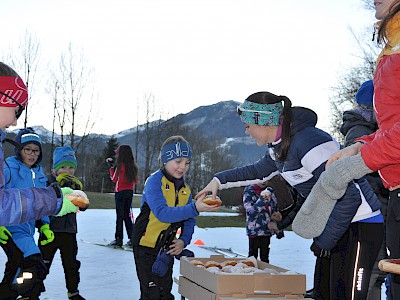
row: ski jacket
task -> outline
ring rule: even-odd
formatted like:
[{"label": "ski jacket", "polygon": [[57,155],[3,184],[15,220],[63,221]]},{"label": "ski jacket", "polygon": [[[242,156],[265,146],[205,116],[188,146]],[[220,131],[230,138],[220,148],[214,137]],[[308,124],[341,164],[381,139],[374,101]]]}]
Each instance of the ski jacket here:
[{"label": "ski jacket", "polygon": [[246,232],[248,236],[270,236],[272,235],[268,228],[268,223],[270,222],[272,213],[277,211],[276,202],[274,202],[271,195],[270,201],[259,195],[255,190],[253,185],[249,185],[244,189],[243,200],[243,204],[246,211]]},{"label": "ski jacket", "polygon": [[[31,188],[19,190],[14,188],[4,189],[5,182],[4,173],[4,152],[1,142],[0,146],[0,226],[7,226],[20,224],[46,216],[56,214],[61,210],[62,204],[62,192],[56,187],[51,187],[43,189]],[[2,143],[6,137],[6,133],[0,129],[1,141]]]},{"label": "ski jacket", "polygon": [[[221,172],[214,175],[220,184],[220,189],[242,186],[259,183],[269,180],[280,173],[285,180],[298,191],[303,198],[307,197],[320,175],[325,169],[325,165],[329,157],[340,149],[340,145],[327,133],[315,127],[317,120],[317,116],[312,110],[301,107],[292,107],[291,141],[286,160],[282,162],[276,160],[274,153],[280,148],[280,140],[268,146],[268,151],[263,157],[253,164]],[[358,221],[380,215],[380,203],[365,179],[361,179],[356,183],[350,183],[345,195],[337,202],[322,233],[315,241],[321,249],[331,250],[349,227],[352,221]]]},{"label": "ski jacket", "polygon": [[192,200],[192,196],[190,188],[184,183],[182,187],[176,189],[173,179],[161,170],[158,170],[149,177],[146,181],[142,196],[141,211],[135,222],[133,237],[133,244],[138,245],[155,248],[163,233],[169,227],[171,223],[183,222],[182,230],[179,239],[183,240],[186,247],[190,242],[194,231],[195,217],[199,214]]},{"label": "ski jacket", "polygon": [[378,57],[376,69],[374,76],[374,109],[379,129],[374,133],[368,136],[364,136],[358,139],[366,143],[361,148],[361,155],[365,163],[371,170],[375,171],[379,170],[380,176],[386,188],[392,189],[400,185],[400,102],[400,72],[397,71],[400,64],[400,13],[398,13],[387,23],[387,38],[388,42]]},{"label": "ski jacket", "polygon": [[[14,188],[23,188],[36,187],[41,188],[46,187],[46,183],[47,179],[43,171],[43,168],[39,165],[35,165],[34,167],[30,168],[23,164],[15,155],[6,159],[4,166],[5,180],[6,182],[5,189]],[[35,221],[28,221],[27,223],[11,226],[6,226],[12,235],[12,238],[17,247],[21,250],[25,257],[35,254],[40,253],[40,251],[34,240],[35,226]],[[41,218],[41,224],[49,224],[49,217],[47,216]]]},{"label": "ski jacket", "polygon": [[109,168],[110,176],[112,182],[116,183],[114,191],[117,192],[124,190],[134,190],[134,185],[137,183],[138,179],[137,177],[135,181],[130,181],[126,178],[125,173],[125,168],[126,168],[125,164],[122,164],[119,169],[117,167],[113,166]]},{"label": "ski jacket", "polygon": [[340,131],[345,137],[344,146],[348,146],[354,143],[356,139],[362,136],[371,134],[375,132],[378,128],[378,126],[372,110],[370,109],[357,108],[357,109],[345,111],[342,118],[343,122]]}]

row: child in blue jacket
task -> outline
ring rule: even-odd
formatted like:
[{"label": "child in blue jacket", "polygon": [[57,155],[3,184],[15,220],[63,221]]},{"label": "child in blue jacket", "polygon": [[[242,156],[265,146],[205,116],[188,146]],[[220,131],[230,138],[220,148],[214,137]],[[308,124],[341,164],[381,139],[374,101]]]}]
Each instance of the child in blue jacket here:
[{"label": "child in blue jacket", "polygon": [[[30,221],[23,224],[6,227],[11,237],[5,244],[0,243],[8,258],[3,279],[0,288],[0,299],[16,299],[18,295],[32,299],[39,299],[39,295],[45,290],[43,283],[47,270],[45,266],[39,249],[34,240],[35,226],[35,221]],[[46,187],[47,179],[40,164],[42,157],[42,151],[41,138],[30,128],[20,130],[14,140],[17,144],[14,150],[15,155],[6,159],[4,167],[6,184],[5,189],[13,188]],[[52,242],[54,238],[53,232],[49,229],[49,217],[43,217],[41,220],[41,225],[39,229],[42,236],[42,244],[47,244]],[[29,269],[34,277],[19,284],[14,280],[16,276],[20,277],[20,272]]]},{"label": "child in blue jacket", "polygon": [[[39,189],[14,189],[4,190],[4,170],[3,166],[4,158],[4,151],[1,144],[6,140],[6,130],[11,126],[16,126],[17,120],[22,114],[29,99],[26,85],[18,74],[11,67],[0,61],[0,161],[0,226],[4,226],[20,224],[49,215],[57,215],[61,216],[79,210],[66,198],[64,198],[64,194],[73,192],[67,189],[63,190],[56,186]],[[0,230],[0,242],[3,243],[9,239],[9,233],[4,230]]]},{"label": "child in blue jacket", "polygon": [[[183,249],[190,243],[194,229],[196,216],[202,211],[217,211],[218,207],[208,205],[200,201],[192,202],[192,192],[183,177],[189,169],[192,154],[192,150],[188,142],[181,136],[173,136],[166,139],[160,152],[161,168],[150,176],[146,181],[142,197],[141,211],[135,222],[132,239],[133,249],[137,275],[140,283],[141,300],[160,300],[175,299],[171,292],[173,281],[172,279],[173,256],[181,254]],[[153,274],[152,268],[160,249],[166,245],[160,243],[170,228],[179,222],[182,228],[180,237],[169,242],[167,255],[172,257],[167,262],[167,272],[163,277]]]}]

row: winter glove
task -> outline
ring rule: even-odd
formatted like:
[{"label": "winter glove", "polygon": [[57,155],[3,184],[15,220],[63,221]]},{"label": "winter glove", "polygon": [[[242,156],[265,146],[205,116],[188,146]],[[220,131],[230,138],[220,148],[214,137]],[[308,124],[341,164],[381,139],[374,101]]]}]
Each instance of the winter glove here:
[{"label": "winter glove", "polygon": [[312,252],[313,252],[316,257],[326,258],[330,258],[330,250],[326,250],[322,249],[314,242],[313,242],[310,248]]},{"label": "winter glove", "polygon": [[73,189],[74,190],[82,190],[83,186],[80,180],[76,177],[67,173],[62,173],[56,177],[56,181],[60,184],[60,187],[69,187]]},{"label": "winter glove", "polygon": [[7,244],[8,240],[12,237],[12,235],[8,229],[4,226],[0,226],[0,243],[5,244],[3,245]]},{"label": "winter glove", "polygon": [[175,255],[175,258],[179,260],[180,260],[180,258],[184,256],[187,257],[193,257],[195,256],[193,252],[187,249],[183,249],[181,253],[177,255]]},{"label": "winter glove", "polygon": [[40,243],[42,246],[46,245],[54,240],[54,233],[50,228],[49,224],[45,224],[41,226],[39,231],[40,231],[41,236],[40,237]]},{"label": "winter glove", "polygon": [[62,207],[59,213],[56,215],[54,216],[58,217],[66,215],[66,214],[74,212],[75,213],[77,212],[79,208],[73,204],[72,203],[65,195],[73,193],[73,191],[71,188],[65,187],[63,188],[61,188],[61,189],[63,196],[63,202]]},{"label": "winter glove", "polygon": [[341,198],[345,193],[350,182],[354,179],[358,179],[367,174],[373,172],[365,164],[360,153],[359,154],[336,161],[322,173],[293,221],[292,228],[297,234],[305,238],[313,238],[321,235],[326,225],[330,215],[335,205],[337,200]]},{"label": "winter glove", "polygon": [[170,250],[168,249],[163,249],[165,250],[161,250],[157,256],[155,261],[152,267],[152,273],[160,277],[161,277],[165,276],[168,271],[170,266],[173,259],[173,256],[172,256],[166,253]]}]

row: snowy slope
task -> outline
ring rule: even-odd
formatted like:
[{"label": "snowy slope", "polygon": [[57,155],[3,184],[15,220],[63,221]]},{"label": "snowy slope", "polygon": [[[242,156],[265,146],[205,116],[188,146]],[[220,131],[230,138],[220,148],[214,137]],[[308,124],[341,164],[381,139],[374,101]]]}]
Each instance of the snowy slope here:
[{"label": "snowy slope", "polygon": [[[110,240],[114,239],[115,221],[115,210],[100,210],[91,209],[78,214],[78,243],[79,249],[78,258],[81,262],[81,281],[79,289],[84,297],[89,300],[107,299],[108,300],[117,299],[121,300],[125,299],[136,300],[140,298],[139,283],[136,276],[133,256],[131,252],[115,250],[82,242],[80,239],[91,242],[101,242],[105,239]],[[271,241],[270,263],[300,273],[307,275],[307,288],[312,287],[312,278],[315,258],[309,249],[311,241],[303,239],[292,232],[285,232],[285,237],[279,240],[274,237]],[[215,246],[232,249],[240,253],[247,254],[248,244],[245,228],[212,228],[208,229],[196,228],[192,242],[200,239],[208,246]],[[55,300],[67,299],[64,276],[59,253],[57,253],[49,275],[45,282],[46,292],[42,294],[41,299],[49,298]],[[188,248],[195,252],[196,257],[208,257],[214,253],[192,245]],[[0,253],[0,273],[4,272],[5,255]],[[179,276],[179,261],[175,260],[174,276]],[[178,286],[174,283],[173,294],[179,300]],[[138,216],[138,210],[134,208],[134,215]]]}]

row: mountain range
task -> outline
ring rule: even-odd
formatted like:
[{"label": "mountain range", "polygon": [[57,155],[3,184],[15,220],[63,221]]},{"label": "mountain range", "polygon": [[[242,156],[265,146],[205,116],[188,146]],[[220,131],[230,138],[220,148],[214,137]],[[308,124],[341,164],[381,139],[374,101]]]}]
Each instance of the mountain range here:
[{"label": "mountain range", "polygon": [[[215,141],[229,153],[234,159],[234,166],[239,166],[250,163],[255,161],[265,153],[266,147],[258,147],[253,140],[253,139],[245,134],[245,129],[236,112],[239,103],[235,101],[229,100],[206,106],[201,106],[185,114],[180,114],[162,122],[167,122],[173,119],[182,126],[186,127],[191,131],[195,131],[201,134],[211,141]],[[133,147],[136,133],[138,128],[134,127],[112,135],[94,134],[89,134],[88,139],[92,139],[101,140],[100,144],[106,145],[107,142],[112,136],[117,138],[119,144],[127,144]],[[32,126],[35,131],[39,134],[44,142],[51,143],[52,132],[41,126]],[[60,135],[55,135],[56,140],[60,140]],[[143,129],[144,125],[139,125],[139,130]],[[14,129],[13,134],[19,131]],[[77,136],[77,141],[82,137]]]}]

